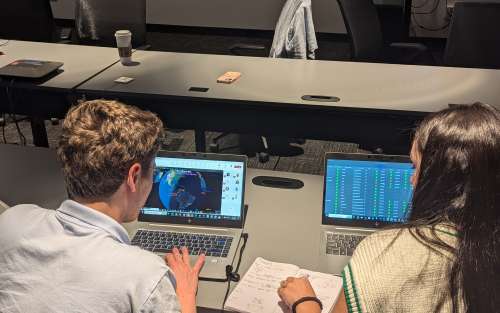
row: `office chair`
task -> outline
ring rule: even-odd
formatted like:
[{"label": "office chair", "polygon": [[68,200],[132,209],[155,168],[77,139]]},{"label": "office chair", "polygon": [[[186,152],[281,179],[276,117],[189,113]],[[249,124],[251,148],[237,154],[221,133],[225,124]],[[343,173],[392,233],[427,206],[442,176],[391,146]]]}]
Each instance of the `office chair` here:
[{"label": "office chair", "polygon": [[140,49],[150,48],[146,44],[146,0],[76,0],[75,17],[76,34],[78,43],[86,45],[103,46],[113,47],[116,46],[116,40],[114,35],[116,31],[125,29],[132,31],[132,47]]},{"label": "office chair", "polygon": [[53,18],[51,6],[49,0],[15,0],[11,1],[3,0],[0,5],[0,38],[7,39],[32,41],[47,42],[53,42],[58,40],[56,33],[56,27]]},{"label": "office chair", "polygon": [[500,69],[500,3],[472,2],[457,2],[454,7],[451,24],[445,50],[444,59],[445,65],[452,66]]},{"label": "office chair", "polygon": [[343,17],[348,34],[351,40],[352,59],[356,61],[371,62],[404,63],[402,64],[423,64],[434,63],[431,55],[427,50],[425,45],[418,43],[391,43],[387,46],[384,42],[381,26],[376,8],[372,0],[337,0]]},{"label": "office chair", "polygon": [[[68,43],[71,42],[62,36],[70,33],[70,29],[61,29],[56,26],[53,17],[51,5],[49,0],[14,0],[12,1],[2,1],[0,5],[0,38],[7,39],[46,42]],[[43,120],[38,118],[31,118],[31,124],[32,128],[36,128],[41,132],[46,132]],[[43,146],[47,143],[41,143]]]},{"label": "office chair", "polygon": [[[269,154],[284,156],[296,156],[304,153],[301,147],[290,145],[291,143],[304,144],[305,139],[290,139],[285,137],[273,136],[267,137],[255,135],[239,135],[240,148],[241,152],[248,155],[257,154],[259,161],[263,163],[269,161]],[[268,57],[275,57],[275,54],[273,53],[263,45],[245,44],[239,43],[230,47],[231,53],[235,55],[260,56],[263,57],[265,52]],[[299,14],[304,11],[298,11],[292,12],[291,9],[302,10],[302,5],[298,7],[295,1],[288,0],[282,9],[275,31],[285,31],[289,26],[284,26],[287,20],[291,18],[290,13]],[[216,152],[220,151],[218,141],[229,134],[224,133],[213,139],[213,143],[209,147],[212,152]],[[273,45],[279,45],[282,43],[276,35],[273,40],[279,40],[273,43]],[[303,30],[307,35],[307,30],[303,28]],[[286,38],[287,33],[281,37]],[[281,30],[281,26],[286,27]]]},{"label": "office chair", "polygon": [[[268,154],[269,147],[268,140],[264,137],[246,134],[238,134],[238,141],[237,145],[228,146],[221,148],[219,144],[220,140],[232,134],[230,133],[221,133],[221,134],[212,139],[212,141],[209,145],[209,152],[215,153],[238,148],[240,153],[250,156],[256,155],[261,163],[266,163],[269,159],[269,152]],[[239,43],[237,43],[229,47],[229,50],[232,55],[242,56],[269,57],[269,47],[262,45]]]}]

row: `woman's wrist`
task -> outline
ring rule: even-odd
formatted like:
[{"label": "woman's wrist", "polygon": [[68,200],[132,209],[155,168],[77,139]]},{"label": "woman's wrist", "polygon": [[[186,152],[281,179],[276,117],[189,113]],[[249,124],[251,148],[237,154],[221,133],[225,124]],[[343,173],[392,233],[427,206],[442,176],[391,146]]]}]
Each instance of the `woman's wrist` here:
[{"label": "woman's wrist", "polygon": [[319,313],[321,312],[321,308],[319,304],[319,303],[312,301],[306,301],[297,305],[295,309],[295,313]]},{"label": "woman's wrist", "polygon": [[319,313],[322,311],[323,307],[322,302],[315,296],[306,296],[297,300],[291,305],[292,313]]}]

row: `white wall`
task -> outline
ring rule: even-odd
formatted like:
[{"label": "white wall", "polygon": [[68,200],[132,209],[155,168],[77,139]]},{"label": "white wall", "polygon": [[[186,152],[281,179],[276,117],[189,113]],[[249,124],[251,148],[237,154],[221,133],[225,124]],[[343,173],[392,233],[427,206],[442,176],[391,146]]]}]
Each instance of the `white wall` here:
[{"label": "white wall", "polygon": [[[276,22],[279,16],[282,7],[286,0],[147,0],[147,22],[151,24],[176,25],[183,26],[234,28],[264,30],[274,30]],[[346,34],[346,31],[341,13],[336,0],[312,0],[314,20],[317,32]],[[74,0],[51,0],[55,18],[74,19]],[[403,0],[373,0],[377,4],[385,4],[400,5]]]},{"label": "white wall", "polygon": [[[153,24],[177,25],[182,26],[215,27],[248,29],[267,30],[273,30],[285,0],[147,0],[147,22]],[[330,33],[342,33],[346,32],[341,14],[337,4],[336,0],[312,0],[316,31]],[[74,15],[74,0],[51,0],[55,18],[73,19]]]},{"label": "white wall", "polygon": [[[286,0],[149,0],[148,13],[148,18],[151,23],[162,24],[194,26],[202,26],[235,28],[269,30],[274,30],[277,19]],[[342,17],[335,0],[313,0],[313,13],[317,32],[340,33],[345,33],[345,29]]]}]

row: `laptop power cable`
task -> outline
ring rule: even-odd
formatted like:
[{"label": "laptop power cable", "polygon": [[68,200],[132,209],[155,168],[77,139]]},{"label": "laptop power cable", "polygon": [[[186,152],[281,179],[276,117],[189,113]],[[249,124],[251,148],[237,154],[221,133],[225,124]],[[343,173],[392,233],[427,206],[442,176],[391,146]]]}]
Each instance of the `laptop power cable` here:
[{"label": "laptop power cable", "polygon": [[226,282],[231,281],[238,282],[240,278],[240,276],[238,273],[239,268],[241,261],[242,256],[248,239],[248,235],[247,233],[242,233],[241,236],[242,240],[243,238],[243,243],[239,251],[239,258],[234,272],[233,270],[233,266],[231,265],[227,265],[226,268],[226,278],[217,278],[199,277],[200,282],[201,281],[218,282]]},{"label": "laptop power cable", "polygon": [[240,281],[240,277],[239,270],[241,263],[244,250],[245,250],[249,235],[247,234],[249,233],[242,233],[241,238],[243,239],[243,243],[240,249],[238,261],[236,267],[234,271],[232,265],[230,265],[226,266],[227,286],[226,292],[224,298],[221,309],[221,312],[224,312],[224,307],[228,297],[230,290],[231,282],[238,282]]},{"label": "laptop power cable", "polygon": [[24,146],[26,146],[27,141],[20,127],[18,122],[19,122],[16,116],[15,103],[14,96],[12,91],[15,80],[14,78],[13,78],[8,86],[6,86],[6,94],[9,106],[10,114],[11,118],[14,122],[16,129],[20,139],[20,144]]},{"label": "laptop power cable", "polygon": [[226,265],[226,279],[222,279],[204,278],[200,277],[199,280],[215,282],[227,282],[227,287],[221,309],[221,312],[224,312],[224,307],[228,297],[231,285],[231,282],[240,282],[240,274],[238,273],[241,263],[243,254],[248,240],[249,234],[247,233],[242,233],[241,236],[243,242],[239,251],[238,261],[233,271],[233,265]]},{"label": "laptop power cable", "polygon": [[[239,282],[241,277],[238,272],[240,267],[243,255],[249,237],[249,233],[242,233],[240,241],[239,240],[238,246],[241,244],[239,251],[238,260],[234,269],[232,265],[226,265],[226,278],[224,279],[205,278],[201,277],[199,279],[200,281],[221,282],[227,282],[227,287],[225,295],[223,301],[222,306],[220,311],[224,313],[224,307],[228,297],[230,290],[231,282]],[[245,224],[246,216],[248,211],[248,207],[246,204],[244,208],[243,219],[243,225]],[[243,242],[241,243],[242,238]]]}]

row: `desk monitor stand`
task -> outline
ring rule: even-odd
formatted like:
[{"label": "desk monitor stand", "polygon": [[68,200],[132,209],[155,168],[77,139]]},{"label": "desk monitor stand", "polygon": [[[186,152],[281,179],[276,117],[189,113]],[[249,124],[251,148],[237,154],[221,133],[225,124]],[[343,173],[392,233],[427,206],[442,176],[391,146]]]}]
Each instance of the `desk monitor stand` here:
[{"label": "desk monitor stand", "polygon": [[272,188],[293,189],[299,189],[303,187],[304,183],[300,180],[281,177],[263,176],[257,176],[252,179],[253,184],[260,186],[268,187]]}]

